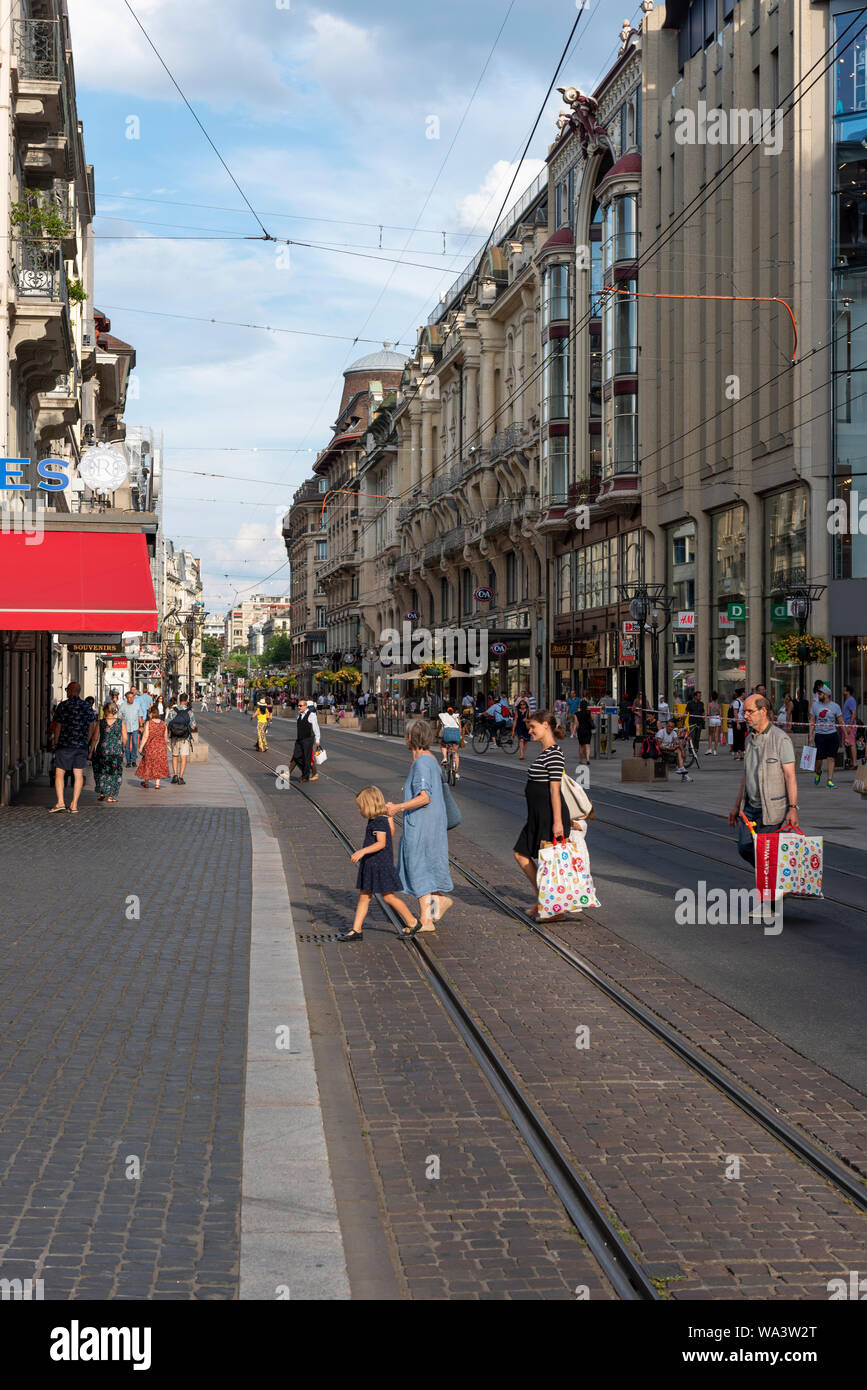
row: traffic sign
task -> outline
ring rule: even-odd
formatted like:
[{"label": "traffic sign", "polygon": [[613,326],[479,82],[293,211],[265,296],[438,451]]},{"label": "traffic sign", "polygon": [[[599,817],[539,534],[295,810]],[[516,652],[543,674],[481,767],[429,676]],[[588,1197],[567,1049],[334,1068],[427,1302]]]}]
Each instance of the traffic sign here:
[{"label": "traffic sign", "polygon": [[746,603],[728,603],[727,610],[728,616],[731,621],[736,622],[745,620],[746,612]]}]

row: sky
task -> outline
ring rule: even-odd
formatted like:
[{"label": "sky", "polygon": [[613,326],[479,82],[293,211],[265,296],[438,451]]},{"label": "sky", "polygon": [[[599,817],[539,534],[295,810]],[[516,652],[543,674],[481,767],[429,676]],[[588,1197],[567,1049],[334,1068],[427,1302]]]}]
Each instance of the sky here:
[{"label": "sky", "polygon": [[[247,592],[288,593],[289,582],[281,519],[330,434],[347,365],[388,341],[411,353],[420,325],[486,239],[517,169],[509,207],[542,169],[562,101],[554,90],[524,162],[517,164],[581,5],[581,20],[557,84],[591,91],[615,60],[625,8],[604,0],[440,0],[435,9],[387,0],[319,5],[288,0],[129,0],[135,12],[235,179],[222,165],[123,0],[68,0],[78,106],[88,162],[94,165],[97,209],[94,307],[109,315],[114,335],[135,345],[137,355],[125,420],[164,434],[164,528],[173,541],[201,558],[206,608],[216,616]],[[316,248],[263,242],[262,226],[273,236],[327,244]]]}]

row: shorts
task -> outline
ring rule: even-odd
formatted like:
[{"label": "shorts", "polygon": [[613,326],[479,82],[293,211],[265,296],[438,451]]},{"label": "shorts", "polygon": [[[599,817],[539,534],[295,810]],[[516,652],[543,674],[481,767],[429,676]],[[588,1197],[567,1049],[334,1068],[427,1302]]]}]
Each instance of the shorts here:
[{"label": "shorts", "polygon": [[719,727],[722,721],[720,716],[709,716],[708,721],[709,727]]},{"label": "shorts", "polygon": [[58,748],[55,753],[54,758],[56,768],[64,771],[83,770],[87,768],[89,760],[87,750],[82,748]]},{"label": "shorts", "polygon": [[191,758],[193,749],[191,739],[175,739],[170,737],[170,752],[172,757],[184,757]]},{"label": "shorts", "polygon": [[828,734],[815,733],[814,737],[817,760],[836,757],[840,744],[839,734],[835,731],[834,733]]},{"label": "shorts", "polygon": [[460,744],[460,731],[449,728],[442,731],[441,740],[441,744]]}]

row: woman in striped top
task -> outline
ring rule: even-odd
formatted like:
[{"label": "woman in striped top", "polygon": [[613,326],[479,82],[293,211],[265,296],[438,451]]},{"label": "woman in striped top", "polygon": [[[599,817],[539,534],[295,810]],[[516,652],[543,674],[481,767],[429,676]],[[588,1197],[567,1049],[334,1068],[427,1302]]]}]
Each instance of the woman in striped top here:
[{"label": "woman in striped top", "polygon": [[[561,795],[561,778],[565,770],[565,760],[558,742],[565,737],[565,730],[550,711],[537,711],[530,716],[528,724],[531,739],[540,743],[540,753],[530,767],[525,789],[528,811],[527,820],[514,847],[515,859],[535,889],[536,885],[536,867],[534,862],[538,857],[541,842],[569,836],[571,827],[569,811]],[[534,906],[529,915],[537,914]]]}]

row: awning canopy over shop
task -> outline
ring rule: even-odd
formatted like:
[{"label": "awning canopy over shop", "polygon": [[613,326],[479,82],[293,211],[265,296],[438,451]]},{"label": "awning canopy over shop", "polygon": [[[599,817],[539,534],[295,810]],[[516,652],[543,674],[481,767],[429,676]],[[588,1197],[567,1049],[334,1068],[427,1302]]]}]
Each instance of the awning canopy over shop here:
[{"label": "awning canopy over shop", "polygon": [[15,532],[0,535],[0,630],[84,632],[155,631],[159,627],[145,535],[141,534],[89,531],[43,531],[34,545],[34,536]]}]

